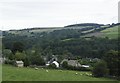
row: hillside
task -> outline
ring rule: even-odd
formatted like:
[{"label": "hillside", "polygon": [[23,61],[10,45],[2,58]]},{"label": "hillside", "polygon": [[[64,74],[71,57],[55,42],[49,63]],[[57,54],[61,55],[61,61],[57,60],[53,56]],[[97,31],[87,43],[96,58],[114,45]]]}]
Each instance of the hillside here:
[{"label": "hillside", "polygon": [[115,25],[115,26],[107,28],[98,32],[95,32],[84,35],[83,37],[92,37],[92,36],[105,38],[106,37],[111,38],[109,39],[114,39],[118,38],[119,33],[118,35],[119,32],[117,31],[120,29],[120,25]]},{"label": "hillside", "polygon": [[[68,37],[68,35],[73,38],[74,38],[74,36],[75,34],[79,36],[80,37],[93,37],[91,36],[100,37],[104,37],[113,38],[117,38],[118,36],[118,29],[120,25],[119,23],[111,25],[107,25],[92,23],[85,23],[81,24],[77,24],[69,25],[62,27],[37,27],[25,29],[18,30],[14,30],[4,31],[11,34],[13,34],[23,36],[34,36],[34,34],[39,34],[43,32],[47,33],[51,33],[53,34],[54,32],[54,35],[59,36],[61,35],[63,37],[65,36],[66,38],[66,34]],[[4,37],[4,32],[3,35]]]},{"label": "hillside", "polygon": [[[113,24],[115,25],[106,25],[102,26],[95,28],[97,27],[78,29],[66,29],[70,27],[62,28],[64,27],[48,28],[36,28],[28,29],[8,31],[4,31],[3,34],[3,46],[7,49],[13,49],[13,44],[16,42],[20,42],[24,44],[24,49],[26,50],[35,48],[38,49],[42,49],[43,51],[42,50],[43,55],[49,55],[47,54],[50,50],[50,54],[59,55],[65,56],[63,55],[66,53],[70,53],[70,55],[77,56],[86,57],[90,57],[94,58],[95,57],[100,58],[103,56],[103,52],[109,51],[111,49],[115,50],[118,48],[117,41],[118,28],[118,24]],[[106,37],[109,37],[109,39],[104,38]],[[115,40],[110,40],[110,38],[114,39]],[[85,40],[85,39],[89,39],[90,40]],[[88,25],[84,25],[84,27],[86,26]],[[95,36],[96,38],[92,37]],[[104,50],[100,50],[103,49],[104,47]],[[111,46],[112,44],[112,48]],[[86,49],[87,47],[87,51]],[[96,24],[95,25],[96,27]]]},{"label": "hillside", "polygon": [[[15,59],[16,60],[20,60],[24,61],[26,67],[24,68],[19,68],[12,66],[7,65],[3,65],[3,80],[6,81],[19,81],[24,80],[24,81],[28,80],[33,81],[40,81],[38,80],[44,81],[48,80],[49,81],[108,81],[106,80],[112,81],[112,79],[102,78],[96,78],[92,76],[86,74],[86,73],[90,74],[92,72],[89,72],[85,69],[83,70],[88,72],[82,72],[81,70],[77,71],[75,71],[75,70],[79,68],[69,66],[64,69],[69,69],[67,70],[58,70],[52,69],[48,69],[49,72],[46,72],[46,69],[38,68],[40,69],[35,70],[35,68],[31,68],[27,66],[36,65],[39,67],[42,66],[42,67],[46,65],[45,63],[47,63],[53,59],[54,61],[53,57],[56,57],[59,64],[60,63],[65,59],[77,60],[81,61],[79,63],[84,65],[88,65],[92,68],[91,69],[95,67],[95,63],[100,62],[98,61],[104,60],[104,57],[106,57],[107,64],[110,64],[105,66],[106,67],[108,66],[110,70],[115,70],[108,75],[113,76],[118,76],[118,68],[116,64],[118,63],[118,47],[119,49],[118,43],[120,42],[117,38],[118,31],[119,27],[118,28],[119,24],[114,24],[110,25],[105,25],[97,27],[91,26],[92,27],[87,27],[87,25],[84,25],[84,28],[79,29],[66,27],[52,28],[33,28],[29,29],[17,30],[3,31],[2,42],[1,46],[3,47],[2,51],[3,55],[2,56],[8,59],[5,63],[8,64],[13,64]],[[109,54],[113,55],[109,57],[111,59],[108,59]],[[98,67],[103,68],[101,65]],[[100,70],[97,70],[98,74],[99,73],[98,71]],[[74,71],[70,71],[73,70],[74,70]]]},{"label": "hillside", "polygon": [[62,27],[39,27],[29,28],[18,30],[14,30],[4,31],[6,32],[14,34],[21,34],[21,33],[25,35],[25,34],[32,33],[36,33],[47,32],[51,32],[55,30],[68,29],[79,29],[84,31],[93,29],[98,28],[105,26],[106,25],[101,24],[91,23],[83,23],[81,24],[77,24],[69,25]]},{"label": "hillside", "polygon": [[104,24],[91,23],[83,23],[81,24],[74,24],[65,26],[65,28],[70,27],[80,27],[84,26],[84,27],[88,26],[97,27],[104,26]]},{"label": "hillside", "polygon": [[23,36],[21,35],[25,36],[23,35],[32,36],[33,33],[38,33],[47,32],[47,33],[51,32],[55,30],[59,30],[63,28],[64,27],[33,27],[35,28],[30,28],[18,30],[15,30],[3,31],[11,34],[19,35]]},{"label": "hillside", "polygon": [[118,38],[119,34],[118,30],[120,29],[120,24],[119,26],[115,26],[104,30],[102,32],[101,30],[102,36],[103,37],[114,38]]}]

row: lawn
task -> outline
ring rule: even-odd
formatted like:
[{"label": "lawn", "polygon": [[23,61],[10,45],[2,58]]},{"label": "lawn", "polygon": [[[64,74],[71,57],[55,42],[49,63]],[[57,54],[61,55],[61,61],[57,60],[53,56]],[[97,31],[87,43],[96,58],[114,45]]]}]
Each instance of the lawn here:
[{"label": "lawn", "polygon": [[[91,76],[87,76],[86,73],[90,73],[91,72],[86,72],[74,71],[64,70],[60,70],[48,69],[48,72],[46,72],[46,69],[38,68],[40,69],[36,70],[33,68],[18,68],[13,66],[7,65],[3,65],[2,77],[3,79],[1,80],[6,81],[114,81],[114,80],[106,78],[96,78]],[[75,74],[78,73],[77,75]]]}]

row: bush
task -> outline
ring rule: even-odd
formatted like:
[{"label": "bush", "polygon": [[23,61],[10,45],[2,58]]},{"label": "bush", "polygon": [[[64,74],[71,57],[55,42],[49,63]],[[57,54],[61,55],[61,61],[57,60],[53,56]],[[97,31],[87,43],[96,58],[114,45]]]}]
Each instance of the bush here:
[{"label": "bush", "polygon": [[31,64],[31,65],[44,66],[45,64],[45,62],[43,58],[39,55],[36,55],[32,56],[30,60]]},{"label": "bush", "polygon": [[15,65],[15,61],[13,60],[5,60],[5,64],[8,64]]},{"label": "bush", "polygon": [[92,69],[91,68],[79,67],[78,66],[77,70],[82,71],[91,71]]},{"label": "bush", "polygon": [[93,69],[92,74],[93,72],[93,76],[98,77],[102,77],[107,75],[108,73],[107,65],[106,62],[102,61],[101,61],[97,63],[96,64]]},{"label": "bush", "polygon": [[50,68],[55,69],[56,67],[57,66],[53,63],[54,64],[51,64],[47,67]]},{"label": "bush", "polygon": [[67,69],[70,70],[76,70],[76,67],[69,65],[68,65]]},{"label": "bush", "polygon": [[62,64],[63,69],[64,68],[68,68],[68,62],[66,61],[65,60]]}]

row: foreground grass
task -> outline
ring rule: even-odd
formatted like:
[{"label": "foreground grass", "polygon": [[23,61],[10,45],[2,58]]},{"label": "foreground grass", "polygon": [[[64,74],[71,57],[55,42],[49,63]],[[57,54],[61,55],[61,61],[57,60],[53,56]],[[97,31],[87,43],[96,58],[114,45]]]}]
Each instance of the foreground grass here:
[{"label": "foreground grass", "polygon": [[0,83],[2,80],[2,64],[0,62]]},{"label": "foreground grass", "polygon": [[[19,68],[7,65],[3,65],[3,75],[2,73],[3,77],[3,81],[114,81],[114,80],[106,78],[97,78],[90,76],[85,75],[85,73],[89,73],[91,72],[86,72],[74,71],[62,70],[64,71],[58,70],[56,70],[48,69],[48,72],[46,72],[46,69],[40,69],[36,70],[33,68]],[[78,75],[75,74],[78,73]],[[81,75],[82,74],[84,75]]]}]

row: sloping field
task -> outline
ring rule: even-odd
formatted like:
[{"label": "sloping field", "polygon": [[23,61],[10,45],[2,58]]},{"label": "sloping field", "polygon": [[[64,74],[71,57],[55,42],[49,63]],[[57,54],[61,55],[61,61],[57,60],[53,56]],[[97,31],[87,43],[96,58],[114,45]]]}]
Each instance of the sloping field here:
[{"label": "sloping field", "polygon": [[[112,79],[104,78],[97,78],[90,76],[86,75],[89,74],[91,73],[89,72],[84,72],[76,71],[62,70],[46,69],[38,68],[40,69],[36,70],[33,68],[19,68],[12,66],[7,65],[3,65],[3,75],[2,73],[3,77],[3,81],[113,81]],[[45,71],[47,70],[48,72]],[[76,74],[77,72],[77,76]]]},{"label": "sloping field", "polygon": [[92,37],[90,36],[100,37],[104,38],[107,37],[111,39],[115,39],[118,38],[119,34],[118,35],[120,27],[120,26],[116,26],[114,27],[108,28],[99,32],[90,33],[83,36],[81,37]]},{"label": "sloping field", "polygon": [[116,27],[109,28],[105,30],[101,31],[102,35],[101,37],[108,37],[113,39],[114,38],[118,38],[118,34],[119,36],[118,31],[120,28],[120,26],[114,26]]}]

